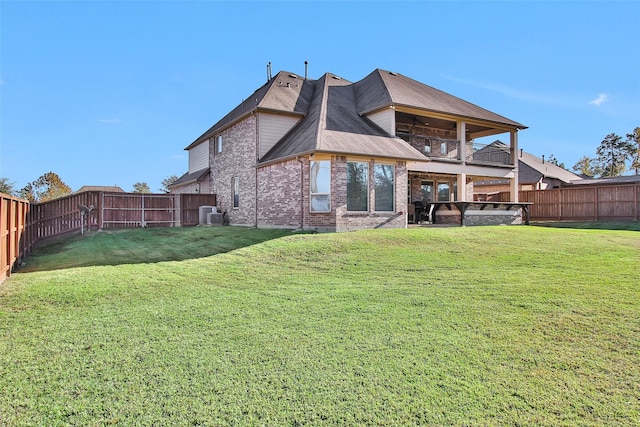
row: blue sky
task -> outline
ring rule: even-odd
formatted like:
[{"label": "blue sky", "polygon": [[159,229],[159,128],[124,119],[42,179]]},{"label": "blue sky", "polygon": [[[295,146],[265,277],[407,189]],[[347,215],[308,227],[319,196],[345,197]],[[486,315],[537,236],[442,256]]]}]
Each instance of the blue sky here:
[{"label": "blue sky", "polygon": [[328,71],[355,82],[377,68],[395,71],[529,126],[518,134],[521,148],[537,156],[552,154],[570,168],[583,156],[595,156],[595,149],[609,132],[624,136],[640,125],[640,2],[554,1],[525,2],[291,1],[228,2],[220,1],[0,1],[0,177],[9,178],[17,190],[50,170],[58,174],[74,191],[83,185],[118,185],[129,192],[135,182],[147,182],[152,190],[158,191],[164,178],[187,171],[187,152],[183,149],[266,81],[266,64],[271,61],[274,75],[279,69],[304,74],[304,60],[309,61],[309,78],[317,78]]}]

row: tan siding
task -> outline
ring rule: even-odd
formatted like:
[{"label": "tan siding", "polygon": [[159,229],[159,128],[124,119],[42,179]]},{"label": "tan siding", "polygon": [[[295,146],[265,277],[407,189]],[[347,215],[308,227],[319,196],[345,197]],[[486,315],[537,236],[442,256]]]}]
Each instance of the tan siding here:
[{"label": "tan siding", "polygon": [[195,172],[209,167],[209,140],[207,140],[202,143],[194,147],[189,150],[189,173]]},{"label": "tan siding", "polygon": [[390,109],[385,110],[368,115],[367,118],[374,122],[376,124],[391,135],[395,135],[395,119],[394,110]]},{"label": "tan siding", "polygon": [[260,144],[259,157],[263,156],[299,121],[298,117],[279,115],[274,114],[260,113],[259,116],[259,142]]}]

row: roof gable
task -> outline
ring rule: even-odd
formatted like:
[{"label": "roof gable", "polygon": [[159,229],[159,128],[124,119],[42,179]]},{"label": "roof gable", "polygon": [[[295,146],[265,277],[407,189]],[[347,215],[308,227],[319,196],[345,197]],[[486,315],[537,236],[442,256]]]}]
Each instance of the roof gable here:
[{"label": "roof gable", "polygon": [[187,150],[214,136],[215,134],[249,114],[258,110],[263,110],[294,114],[303,115],[308,111],[312,90],[307,80],[293,73],[281,71],[258,89],[250,96],[185,148]]},{"label": "roof gable", "polygon": [[465,118],[479,119],[515,127],[521,129],[527,128],[521,124],[471,103],[402,75],[398,73],[377,69],[366,77],[355,84],[358,97],[359,114],[366,114],[393,105],[399,105]]},{"label": "roof gable", "polygon": [[353,84],[334,75],[328,73],[314,83],[313,97],[307,115],[261,159],[262,163],[282,158],[316,151],[321,152],[371,156],[421,161],[427,160],[423,155],[401,139],[389,135],[368,119],[361,117],[357,112],[355,88]]}]

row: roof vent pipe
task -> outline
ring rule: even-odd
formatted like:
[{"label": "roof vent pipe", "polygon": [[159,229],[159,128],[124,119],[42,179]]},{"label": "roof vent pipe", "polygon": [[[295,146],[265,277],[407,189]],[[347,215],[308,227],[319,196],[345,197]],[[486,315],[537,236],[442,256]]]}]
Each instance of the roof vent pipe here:
[{"label": "roof vent pipe", "polygon": [[272,79],[271,70],[271,62],[268,62],[267,67],[267,82]]},{"label": "roof vent pipe", "polygon": [[524,156],[523,155],[523,150],[521,147],[520,152],[520,157]]},{"label": "roof vent pipe", "polygon": [[545,163],[545,159],[543,154],[542,156],[542,161],[543,165]]},{"label": "roof vent pipe", "polygon": [[304,62],[305,68],[305,75],[304,77],[306,81],[308,77],[308,61],[306,61]]}]

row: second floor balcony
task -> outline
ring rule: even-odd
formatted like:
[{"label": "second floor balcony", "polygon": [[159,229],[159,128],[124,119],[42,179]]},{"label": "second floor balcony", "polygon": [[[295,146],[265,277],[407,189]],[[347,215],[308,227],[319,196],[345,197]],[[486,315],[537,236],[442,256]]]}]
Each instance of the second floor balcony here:
[{"label": "second floor balcony", "polygon": [[462,141],[453,139],[449,139],[430,136],[417,133],[409,132],[398,129],[397,136],[401,138],[423,153],[428,159],[439,161],[446,161],[459,163],[463,162],[490,165],[497,165],[501,166],[512,165],[510,147],[498,141],[490,144],[482,144],[471,141],[466,141],[465,152],[465,158],[462,159],[460,146]]}]

